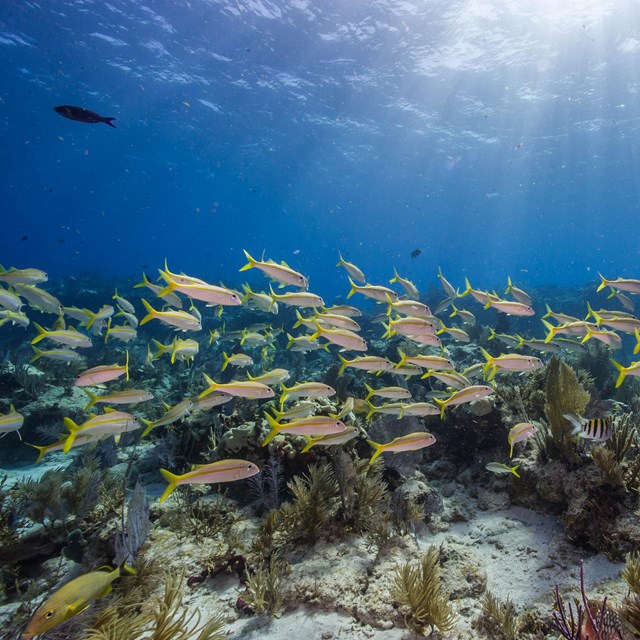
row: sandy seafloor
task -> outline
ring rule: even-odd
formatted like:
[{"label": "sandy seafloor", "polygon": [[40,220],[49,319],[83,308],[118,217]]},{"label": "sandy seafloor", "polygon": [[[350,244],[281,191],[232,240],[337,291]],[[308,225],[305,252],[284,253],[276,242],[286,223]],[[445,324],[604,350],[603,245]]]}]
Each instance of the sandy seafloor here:
[{"label": "sandy seafloor", "polygon": [[[456,629],[442,634],[434,633],[429,637],[457,640],[487,637],[472,627],[480,613],[484,588],[502,600],[511,599],[520,614],[525,609],[537,609],[542,619],[548,619],[552,612],[554,586],[558,584],[564,596],[579,595],[579,562],[584,559],[586,588],[591,598],[606,595],[611,603],[619,604],[628,590],[620,575],[625,563],[612,563],[602,554],[594,554],[572,545],[557,516],[510,505],[508,495],[498,489],[504,482],[498,478],[491,487],[479,487],[473,490],[459,482],[428,482],[443,499],[444,509],[418,536],[396,537],[377,559],[374,551],[368,550],[362,536],[336,541],[321,541],[312,546],[298,546],[293,553],[286,554],[291,570],[286,580],[292,603],[278,617],[246,615],[238,611],[235,603],[244,590],[236,575],[221,575],[193,587],[185,587],[185,606],[200,609],[203,621],[223,610],[227,623],[226,631],[231,638],[270,640],[296,639],[305,640],[355,639],[393,640],[419,637],[405,628],[392,596],[394,570],[398,562],[419,558],[420,551],[432,545],[440,545],[445,559],[441,563],[443,586],[450,594],[456,616]],[[160,560],[166,570],[184,571],[187,576],[201,572],[203,554],[210,550],[200,541],[177,537],[170,529],[155,526],[151,534],[148,554]],[[35,478],[67,462],[62,453],[51,453],[38,465],[5,471],[11,481],[30,476]],[[400,464],[397,468],[410,483],[421,483],[424,478],[414,467]],[[165,486],[159,482],[144,487],[151,500],[157,500]],[[15,608],[13,604],[0,607],[0,619]],[[67,579],[80,573],[80,565],[71,566]],[[257,522],[248,507],[243,511],[254,526]],[[411,460],[409,454],[396,456],[394,463]]]}]

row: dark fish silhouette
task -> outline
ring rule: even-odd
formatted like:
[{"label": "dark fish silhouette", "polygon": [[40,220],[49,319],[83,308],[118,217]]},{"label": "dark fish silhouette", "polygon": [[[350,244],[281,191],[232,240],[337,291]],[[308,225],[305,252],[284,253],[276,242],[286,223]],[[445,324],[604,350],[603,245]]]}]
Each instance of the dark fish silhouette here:
[{"label": "dark fish silhouette", "polygon": [[116,119],[115,117],[104,117],[92,111],[76,106],[63,105],[53,108],[57,113],[62,116],[75,121],[87,123],[104,123],[114,128],[116,128],[112,121]]},{"label": "dark fish silhouette", "polygon": [[417,258],[422,252],[422,250],[420,249],[416,249],[411,252],[411,258]]}]

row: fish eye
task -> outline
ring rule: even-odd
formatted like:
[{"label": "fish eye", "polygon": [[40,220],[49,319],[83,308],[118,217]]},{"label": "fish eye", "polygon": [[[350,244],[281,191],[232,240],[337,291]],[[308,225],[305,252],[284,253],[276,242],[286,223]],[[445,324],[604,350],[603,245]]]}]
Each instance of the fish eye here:
[{"label": "fish eye", "polygon": [[50,611],[49,611],[45,614],[45,618],[48,619],[49,619],[54,615],[54,611],[52,610]]}]

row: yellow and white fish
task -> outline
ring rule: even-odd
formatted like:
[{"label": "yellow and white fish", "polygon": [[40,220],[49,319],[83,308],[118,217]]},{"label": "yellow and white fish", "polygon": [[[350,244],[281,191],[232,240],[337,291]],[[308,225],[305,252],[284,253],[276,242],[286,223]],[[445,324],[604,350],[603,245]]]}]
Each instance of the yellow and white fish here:
[{"label": "yellow and white fish", "polygon": [[394,453],[398,453],[410,451],[415,451],[435,444],[436,438],[432,434],[425,432],[416,432],[398,437],[388,443],[378,443],[371,440],[366,440],[375,450],[373,455],[369,462],[371,464],[383,453],[389,451]]}]

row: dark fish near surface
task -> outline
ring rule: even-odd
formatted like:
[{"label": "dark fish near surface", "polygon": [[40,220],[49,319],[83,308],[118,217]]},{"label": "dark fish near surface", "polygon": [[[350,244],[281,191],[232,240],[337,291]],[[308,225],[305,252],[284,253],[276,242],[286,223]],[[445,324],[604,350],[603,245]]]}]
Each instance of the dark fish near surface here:
[{"label": "dark fish near surface", "polygon": [[573,427],[572,432],[573,435],[578,435],[582,438],[602,442],[607,440],[613,435],[613,430],[611,418],[600,418],[590,419],[581,418],[573,414],[563,414],[563,417],[567,419]]},{"label": "dark fish near surface", "polygon": [[417,258],[420,254],[421,256],[422,250],[420,249],[416,249],[411,252],[411,258]]},{"label": "dark fish near surface", "polygon": [[92,111],[76,106],[63,105],[53,108],[57,113],[62,116],[72,120],[87,123],[104,123],[114,128],[116,128],[112,121],[116,119],[115,117],[104,117]]}]

